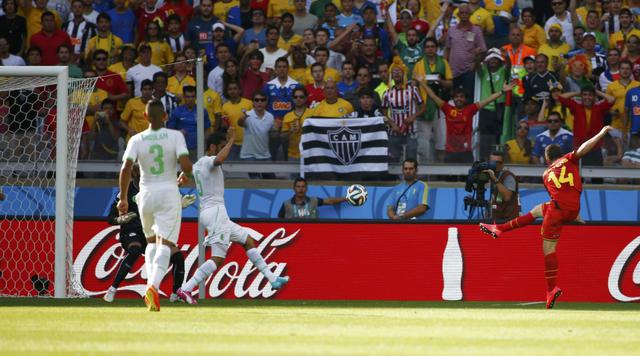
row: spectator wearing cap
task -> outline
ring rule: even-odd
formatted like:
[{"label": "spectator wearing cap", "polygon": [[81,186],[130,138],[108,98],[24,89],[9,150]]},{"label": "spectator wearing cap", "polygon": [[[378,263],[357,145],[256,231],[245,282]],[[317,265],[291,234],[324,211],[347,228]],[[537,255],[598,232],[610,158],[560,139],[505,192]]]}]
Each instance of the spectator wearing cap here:
[{"label": "spectator wearing cap", "polygon": [[312,29],[316,27],[318,22],[318,17],[312,14],[307,11],[306,0],[293,0],[295,9],[293,13],[294,19],[294,24],[292,29],[295,34],[302,36],[306,29]]},{"label": "spectator wearing cap", "polygon": [[[491,12],[487,11],[481,4],[480,0],[468,0],[468,6],[470,10],[470,16],[469,21],[480,28],[486,39],[493,35],[495,28],[494,19]],[[458,8],[454,12],[454,16],[458,17]]]},{"label": "spectator wearing cap", "polygon": [[[211,42],[204,45],[205,50],[204,51],[207,58],[206,70],[210,71],[223,65],[227,58],[225,57],[222,62],[218,58],[218,46],[226,46],[230,56],[235,57],[237,53],[238,44],[244,33],[244,29],[238,26],[230,24],[226,22],[220,21],[212,25],[212,38]],[[233,37],[227,36],[225,30],[227,28],[234,32]],[[220,86],[219,91],[223,90]]]},{"label": "spectator wearing cap", "polygon": [[606,56],[601,54],[596,51],[596,34],[592,32],[586,32],[583,36],[581,45],[584,50],[584,54],[590,62],[592,70],[592,75],[596,77],[596,78],[607,69],[607,60]]},{"label": "spectator wearing cap", "polygon": [[[574,116],[574,125],[573,129],[574,139],[574,148],[578,147],[583,143],[598,133],[604,125],[604,120],[606,115],[613,105],[616,99],[612,96],[597,90],[592,86],[584,86],[580,92],[570,92],[562,94],[559,98],[560,103],[568,108]],[[604,163],[601,150],[602,143],[597,143],[596,148],[583,157],[583,164],[586,165],[600,166]],[[582,100],[579,102],[571,98],[580,95]],[[596,102],[596,95],[602,97],[604,100]]]},{"label": "spectator wearing cap", "polygon": [[245,31],[240,41],[237,54],[242,55],[247,51],[251,52],[255,49],[259,49],[265,47],[266,43],[266,38],[265,15],[263,10],[259,9],[254,9],[252,12],[252,27]]},{"label": "spectator wearing cap", "polygon": [[363,18],[364,24],[362,27],[363,39],[368,38],[376,39],[376,51],[380,50],[384,60],[389,61],[393,55],[391,45],[389,41],[389,35],[385,29],[377,21],[377,10],[375,5],[367,0],[363,6],[361,15]]},{"label": "spectator wearing cap", "polygon": [[548,61],[550,60],[546,54],[538,53],[535,58],[535,73],[527,78],[528,79],[524,82],[525,88],[524,98],[537,97],[541,99],[549,97],[550,93],[550,85],[559,81],[560,78],[558,74],[549,70]]},{"label": "spectator wearing cap", "polygon": [[201,0],[199,15],[194,16],[188,23],[185,35],[190,44],[194,47],[198,56],[203,55],[208,45],[211,45],[213,41],[213,35],[211,30],[214,24],[218,22],[218,18],[213,14],[213,0]]},{"label": "spectator wearing cap", "polygon": [[536,20],[535,14],[533,8],[527,7],[522,10],[521,15],[521,20],[523,24],[521,28],[523,35],[522,42],[526,45],[532,48],[537,50],[539,47],[547,42],[546,34],[543,28],[535,22]]},{"label": "spectator wearing cap", "polygon": [[550,2],[554,15],[547,20],[544,27],[546,32],[548,33],[551,26],[555,24],[560,25],[563,39],[569,46],[571,48],[575,48],[575,42],[573,36],[573,28],[574,26],[572,22],[571,13],[567,9],[567,5],[566,0],[551,0]]},{"label": "spectator wearing cap", "polygon": [[[546,30],[549,37],[547,42],[539,47],[537,51],[538,54],[545,54],[548,59],[548,70],[552,71],[564,64],[564,58],[571,49],[570,45],[562,40],[562,26],[559,24],[551,24]],[[553,0],[557,2],[561,0]]]},{"label": "spectator wearing cap", "polygon": [[[424,53],[423,49],[426,38],[420,40],[418,31],[414,28],[408,28],[405,33],[399,35],[393,25],[389,13],[387,13],[386,20],[387,28],[391,37],[391,42],[401,59],[408,68],[408,76],[410,80],[413,75],[413,69],[415,64],[422,59]],[[401,18],[405,15],[411,17],[411,11],[407,9],[403,9],[400,15],[401,19],[398,23],[405,21]],[[404,34],[404,39],[399,38]]]},{"label": "spectator wearing cap", "polygon": [[135,43],[138,44],[143,41],[144,35],[145,35],[148,23],[153,22],[157,22],[160,26],[164,26],[166,19],[165,13],[162,11],[160,9],[157,5],[158,0],[144,0],[135,10],[136,20],[137,18],[136,38]]},{"label": "spectator wearing cap", "polygon": [[468,4],[462,4],[458,10],[458,15],[460,22],[455,26],[449,29],[445,42],[445,57],[450,63],[454,78],[453,83],[455,88],[463,87],[467,98],[473,98],[475,83],[475,75],[473,67],[476,57],[484,57],[484,54],[487,50],[481,30],[478,26],[474,25],[469,21],[470,15],[470,9]]},{"label": "spectator wearing cap", "polygon": [[561,147],[563,154],[569,153],[573,150],[574,146],[573,142],[574,138],[572,133],[562,127],[563,121],[561,115],[557,112],[551,112],[547,118],[547,130],[539,134],[535,138],[535,142],[532,153],[532,162],[535,164],[543,164],[545,161],[544,156],[545,148],[552,144],[556,144]]},{"label": "spectator wearing cap", "polygon": [[620,63],[620,78],[612,82],[608,87],[605,92],[615,98],[615,103],[610,111],[611,115],[611,125],[625,134],[628,132],[628,128],[626,124],[628,115],[625,109],[625,102],[627,94],[629,90],[640,86],[640,82],[634,80],[632,73],[632,64],[627,60],[625,60]]},{"label": "spectator wearing cap", "polygon": [[533,144],[528,137],[529,131],[529,126],[526,120],[520,120],[517,124],[514,138],[505,142],[504,149],[506,161],[505,163],[516,164],[532,164],[532,154]]},{"label": "spectator wearing cap", "polygon": [[152,54],[151,47],[147,44],[142,43],[139,47],[139,51],[138,64],[132,67],[127,71],[126,78],[126,82],[131,85],[133,96],[137,97],[141,95],[141,88],[140,86],[143,80],[152,80],[155,73],[162,71],[161,68],[151,63],[151,58]]},{"label": "spectator wearing cap", "polygon": [[525,78],[524,76],[523,81],[524,82],[526,82],[531,76],[535,74],[535,55],[530,55],[526,57],[525,57],[523,61],[524,63],[524,68],[526,72]]},{"label": "spectator wearing cap", "polygon": [[[448,93],[452,86],[452,76],[451,69],[447,61],[442,57],[437,54],[437,42],[435,38],[431,37],[424,40],[424,57],[413,67],[413,79],[419,81],[426,77],[428,86],[441,98],[448,98]],[[428,98],[425,91],[421,87],[420,91],[426,106],[426,111],[424,115],[418,119],[418,162],[430,162],[435,161],[436,143],[443,137],[437,137],[440,130],[439,126],[442,122],[442,113],[436,105],[434,101]]]},{"label": "spectator wearing cap", "polygon": [[599,75],[598,79],[598,83],[601,89],[606,92],[609,84],[614,81],[620,78],[619,68],[621,57],[621,51],[617,48],[614,47],[607,50],[607,68],[604,72]]},{"label": "spectator wearing cap", "polygon": [[97,32],[95,36],[90,39],[84,52],[85,56],[85,60],[92,57],[92,53],[96,50],[100,49],[106,51],[108,54],[108,64],[116,63],[118,50],[120,49],[123,44],[123,40],[111,32],[111,19],[109,15],[103,12],[102,14],[98,15],[97,26],[96,25]]},{"label": "spectator wearing cap", "polygon": [[57,62],[56,52],[58,47],[63,44],[71,45],[71,40],[67,33],[57,28],[54,14],[50,12],[44,12],[41,19],[42,25],[42,30],[30,37],[30,47],[39,47],[42,52],[42,65],[55,65]]},{"label": "spectator wearing cap", "polygon": [[114,8],[105,13],[110,16],[112,28],[111,29],[114,35],[119,37],[125,44],[133,44],[135,40],[136,17],[132,9],[126,4],[126,0],[113,0]]},{"label": "spectator wearing cap", "polygon": [[[489,102],[486,106],[479,110],[479,119],[478,128],[480,135],[480,158],[484,160],[493,150],[494,145],[499,141],[502,131],[502,124],[504,116],[504,96],[500,96],[497,100]],[[477,72],[480,83],[480,101],[488,98],[495,93],[500,91],[504,84],[509,81],[510,75],[510,68],[509,63],[505,64],[499,49],[491,48],[484,60],[484,63],[478,66]]]}]

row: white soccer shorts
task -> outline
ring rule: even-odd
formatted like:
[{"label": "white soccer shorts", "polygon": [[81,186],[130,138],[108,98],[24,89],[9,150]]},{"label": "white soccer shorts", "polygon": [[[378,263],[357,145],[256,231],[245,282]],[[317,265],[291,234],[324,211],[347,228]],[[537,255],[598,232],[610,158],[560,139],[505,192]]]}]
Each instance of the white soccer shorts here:
[{"label": "white soccer shorts", "polygon": [[264,235],[252,229],[238,225],[229,219],[226,209],[224,205],[212,206],[201,211],[199,216],[200,222],[208,232],[204,242],[204,246],[211,246],[212,250],[212,256],[224,258],[226,257],[231,242],[238,243],[244,245],[247,239],[247,235],[256,240],[260,240]]},{"label": "white soccer shorts", "polygon": [[141,191],[137,196],[137,200],[143,231],[146,237],[158,236],[171,242],[177,245],[178,237],[180,232],[182,208],[181,207],[181,196],[177,187],[153,187],[152,190]]}]

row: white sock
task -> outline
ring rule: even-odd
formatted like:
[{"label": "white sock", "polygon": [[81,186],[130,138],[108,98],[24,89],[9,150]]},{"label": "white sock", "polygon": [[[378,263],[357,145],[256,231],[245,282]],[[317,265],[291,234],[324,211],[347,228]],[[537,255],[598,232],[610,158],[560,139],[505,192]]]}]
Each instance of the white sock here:
[{"label": "white sock", "polygon": [[246,251],[246,253],[249,259],[258,270],[267,278],[269,282],[274,282],[277,278],[269,269],[265,261],[256,248],[253,248]]},{"label": "white sock", "polygon": [[150,279],[153,269],[153,263],[156,251],[156,243],[148,243],[145,249],[145,269],[147,281],[147,286],[149,286],[151,282],[150,283],[151,277]]},{"label": "white sock", "polygon": [[168,268],[171,254],[171,250],[169,246],[164,245],[160,245],[157,249],[153,263],[153,269],[152,274],[150,280],[152,285],[157,289],[159,289],[160,284],[165,275]]},{"label": "white sock", "polygon": [[209,259],[202,265],[197,269],[192,278],[188,280],[188,282],[184,284],[181,288],[184,292],[191,292],[197,285],[206,280],[209,276],[213,274],[217,268],[215,262]]}]

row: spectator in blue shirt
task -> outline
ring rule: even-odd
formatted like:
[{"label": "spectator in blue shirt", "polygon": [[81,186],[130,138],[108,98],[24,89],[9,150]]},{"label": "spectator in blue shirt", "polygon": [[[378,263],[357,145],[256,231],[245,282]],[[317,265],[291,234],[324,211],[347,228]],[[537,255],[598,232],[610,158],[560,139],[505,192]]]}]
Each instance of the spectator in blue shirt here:
[{"label": "spectator in blue shirt", "polygon": [[[197,146],[197,131],[196,108],[196,88],[193,86],[185,86],[183,89],[183,95],[184,104],[175,108],[171,114],[170,118],[167,122],[167,128],[179,130],[184,134],[186,143],[190,153],[190,157],[192,161],[197,160],[197,154],[196,150]],[[212,126],[207,112],[205,109],[204,114],[204,126],[205,130]]]},{"label": "spectator in blue shirt", "polygon": [[266,38],[265,15],[264,11],[261,9],[254,9],[252,12],[252,27],[244,31],[240,44],[238,48],[238,54],[243,55],[247,47],[252,43],[257,43],[258,48],[262,48],[266,46]]},{"label": "spectator in blue shirt", "polygon": [[626,124],[622,127],[629,127],[629,121],[630,123],[630,133],[635,134],[640,133],[640,87],[636,87],[629,90],[626,95],[625,106],[625,110],[627,115],[624,119]]},{"label": "spectator in blue shirt", "polygon": [[405,159],[402,165],[402,169],[404,182],[394,187],[387,201],[387,215],[392,220],[404,220],[420,218],[428,209],[427,201],[428,197],[428,187],[427,183],[417,179],[418,164],[415,159]]},{"label": "spectator in blue shirt", "polygon": [[107,12],[111,19],[111,32],[122,39],[123,43],[128,44],[134,43],[136,23],[136,18],[134,13],[129,7],[125,6],[125,0],[114,0],[115,7]]},{"label": "spectator in blue shirt", "polygon": [[563,155],[573,150],[573,134],[569,131],[561,127],[563,122],[562,117],[559,113],[554,111],[555,112],[550,113],[547,119],[548,129],[536,136],[535,142],[532,154],[532,160],[534,164],[539,164],[544,163],[544,153],[545,149],[548,145],[555,144],[559,145],[562,149]]}]

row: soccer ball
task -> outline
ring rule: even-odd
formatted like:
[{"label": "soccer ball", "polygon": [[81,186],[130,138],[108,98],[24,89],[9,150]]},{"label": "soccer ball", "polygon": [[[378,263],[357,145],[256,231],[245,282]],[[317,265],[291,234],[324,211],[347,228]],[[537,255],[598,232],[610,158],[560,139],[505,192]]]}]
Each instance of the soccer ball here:
[{"label": "soccer ball", "polygon": [[346,199],[351,205],[356,206],[362,206],[366,202],[368,195],[367,191],[364,186],[358,184],[354,184],[349,186],[347,190]]}]

